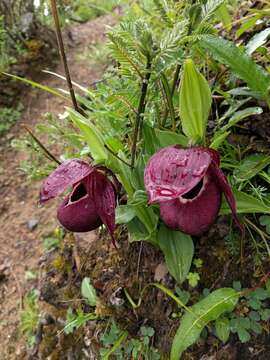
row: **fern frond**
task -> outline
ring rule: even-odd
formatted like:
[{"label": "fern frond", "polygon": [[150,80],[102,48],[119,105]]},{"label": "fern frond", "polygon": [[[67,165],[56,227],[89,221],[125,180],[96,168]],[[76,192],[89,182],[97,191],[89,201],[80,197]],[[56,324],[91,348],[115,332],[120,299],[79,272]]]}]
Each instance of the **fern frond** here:
[{"label": "fern frond", "polygon": [[124,40],[123,33],[120,34],[116,33],[109,33],[108,36],[112,44],[109,45],[110,48],[113,56],[121,65],[126,66],[130,65],[133,69],[138,74],[141,79],[143,79],[143,75],[138,63],[136,61],[136,53],[133,49],[129,48],[127,43]]},{"label": "fern frond", "polygon": [[219,7],[223,4],[225,0],[208,0],[206,4],[203,7],[202,16],[203,14],[203,19],[204,21],[210,18]]},{"label": "fern frond", "polygon": [[170,18],[167,13],[168,5],[167,1],[165,0],[154,0],[154,2],[156,9],[160,16],[163,21],[170,27],[174,26]]}]

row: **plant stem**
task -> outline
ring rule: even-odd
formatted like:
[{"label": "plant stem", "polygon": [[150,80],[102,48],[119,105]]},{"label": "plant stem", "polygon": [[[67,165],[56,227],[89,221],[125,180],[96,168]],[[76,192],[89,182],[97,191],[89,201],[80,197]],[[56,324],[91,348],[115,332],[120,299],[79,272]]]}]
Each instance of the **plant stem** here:
[{"label": "plant stem", "polygon": [[74,109],[78,112],[84,115],[84,113],[79,107],[76,99],[75,94],[72,83],[66,57],[63,40],[61,30],[58,13],[57,9],[56,0],[51,0],[51,6],[52,14],[54,19],[56,34],[58,45],[60,55],[63,63],[64,69],[66,76],[67,83],[69,90]]},{"label": "plant stem", "polygon": [[119,160],[125,164],[126,165],[130,167],[131,167],[131,164],[130,164],[121,158],[114,152],[105,144],[104,147],[114,156]]},{"label": "plant stem", "polygon": [[131,167],[133,168],[134,166],[136,155],[137,142],[140,125],[140,124],[143,119],[146,103],[145,101],[147,92],[148,85],[151,74],[150,70],[151,68],[151,63],[149,58],[147,61],[146,72],[146,74],[143,80],[141,88],[141,95],[138,108],[135,122],[135,126],[133,136],[133,142],[131,152]]},{"label": "plant stem", "polygon": [[[179,64],[177,64],[175,71],[173,80],[171,90],[171,99],[173,99],[173,97],[176,87],[179,76],[180,71],[181,67],[181,65]],[[164,116],[161,125],[163,126],[161,127],[165,127],[168,114],[168,108],[166,108]]]},{"label": "plant stem", "polygon": [[28,133],[29,133],[32,138],[43,151],[48,157],[49,159],[54,161],[59,165],[62,163],[48,150],[34,134],[30,128],[29,128],[25,125],[23,125],[23,126]]}]

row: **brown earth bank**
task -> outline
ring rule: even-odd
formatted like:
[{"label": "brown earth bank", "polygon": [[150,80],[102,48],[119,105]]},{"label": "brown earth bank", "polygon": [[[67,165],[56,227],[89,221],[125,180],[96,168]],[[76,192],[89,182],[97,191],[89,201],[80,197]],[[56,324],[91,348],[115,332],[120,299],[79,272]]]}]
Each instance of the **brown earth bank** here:
[{"label": "brown earth bank", "polygon": [[[24,158],[24,154],[18,152],[9,144],[13,138],[18,138],[25,132],[21,124],[26,124],[31,127],[42,121],[42,114],[49,112],[56,114],[63,112],[66,104],[64,100],[55,97],[47,93],[27,88],[22,99],[25,110],[17,124],[12,128],[8,135],[0,141],[0,191],[1,197],[0,214],[0,332],[1,360],[22,359],[26,356],[26,347],[19,331],[19,315],[23,305],[23,297],[26,292],[37,285],[38,280],[26,281],[25,276],[26,271],[39,272],[39,259],[43,252],[42,238],[50,233],[56,226],[56,204],[52,202],[44,207],[38,207],[39,182],[29,184],[23,174],[18,170],[21,162]],[[77,57],[93,45],[105,41],[106,26],[116,23],[116,16],[111,15],[97,18],[93,21],[83,24],[76,25],[69,28],[69,35],[67,53],[70,70],[73,80],[84,86],[88,85],[100,79],[104,70],[103,65],[98,63],[90,67]],[[42,84],[48,86],[65,88],[65,83],[60,79],[47,75],[42,75],[43,79]],[[54,72],[64,75],[62,66],[60,63]]]}]

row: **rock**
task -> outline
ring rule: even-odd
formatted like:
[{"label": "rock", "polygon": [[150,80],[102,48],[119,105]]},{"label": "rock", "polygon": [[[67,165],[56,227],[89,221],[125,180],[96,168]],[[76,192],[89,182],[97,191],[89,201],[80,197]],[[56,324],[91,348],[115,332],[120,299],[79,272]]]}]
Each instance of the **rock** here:
[{"label": "rock", "polygon": [[168,274],[168,270],[166,265],[165,263],[161,263],[156,267],[154,277],[154,281],[156,281],[158,282],[162,280],[165,280],[166,275]]},{"label": "rock", "polygon": [[27,222],[27,226],[29,230],[33,231],[37,226],[39,222],[39,220],[35,219],[31,219]]},{"label": "rock", "polygon": [[120,287],[116,289],[112,294],[109,299],[111,304],[114,306],[118,306],[116,307],[123,305],[125,301],[121,296],[122,288]]}]

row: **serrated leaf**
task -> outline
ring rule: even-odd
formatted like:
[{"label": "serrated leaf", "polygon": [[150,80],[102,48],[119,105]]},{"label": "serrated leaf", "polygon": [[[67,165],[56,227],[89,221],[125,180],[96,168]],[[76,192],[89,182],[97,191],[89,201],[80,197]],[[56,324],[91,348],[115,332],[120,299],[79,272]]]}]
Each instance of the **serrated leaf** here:
[{"label": "serrated leaf", "polygon": [[239,294],[238,292],[231,288],[223,288],[214,291],[205,298],[189,308],[190,312],[187,313],[182,317],[180,325],[173,340],[173,342],[170,356],[170,360],[179,360],[183,352],[191,345],[197,341],[203,329],[209,322],[217,319],[226,311],[232,311],[238,302]]},{"label": "serrated leaf", "polygon": [[234,74],[244,81],[248,84],[249,88],[257,92],[261,98],[268,99],[268,89],[270,85],[270,77],[267,73],[262,67],[258,65],[243,51],[232,42],[219,37],[214,36],[210,35],[204,35],[200,37],[199,47],[200,46],[205,49],[209,50],[213,57],[218,61],[230,67]]},{"label": "serrated leaf", "polygon": [[90,281],[90,278],[86,277],[85,277],[82,282],[81,285],[81,293],[84,298],[86,298],[87,301],[90,306],[94,306],[96,305],[97,297],[95,288],[93,286]]},{"label": "serrated leaf", "polygon": [[222,317],[220,318],[218,318],[215,322],[215,328],[217,337],[224,343],[229,339],[230,331],[230,323],[228,318]]},{"label": "serrated leaf", "polygon": [[166,264],[170,273],[175,279],[180,284],[185,280],[190,269],[194,252],[194,247],[192,237],[179,231],[174,231],[168,228],[164,225],[162,225],[158,233],[158,244],[163,252],[165,258]]},{"label": "serrated leaf", "polygon": [[212,101],[210,88],[205,78],[196,68],[192,60],[193,59],[187,59],[184,64],[184,68],[181,80],[179,102],[180,100],[180,115],[183,131],[186,136],[195,143],[204,141],[207,123]]}]

